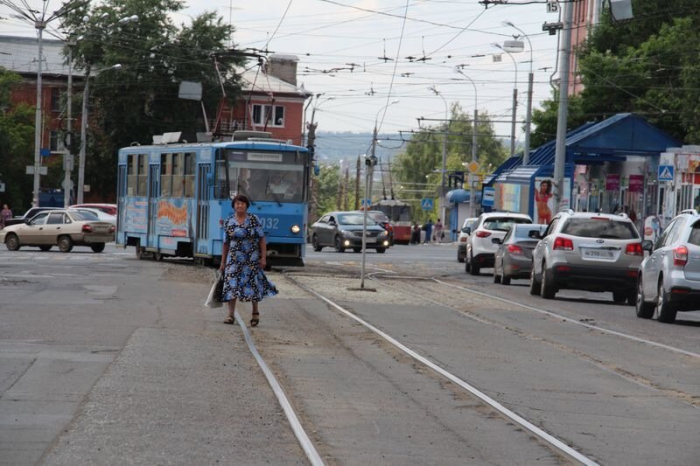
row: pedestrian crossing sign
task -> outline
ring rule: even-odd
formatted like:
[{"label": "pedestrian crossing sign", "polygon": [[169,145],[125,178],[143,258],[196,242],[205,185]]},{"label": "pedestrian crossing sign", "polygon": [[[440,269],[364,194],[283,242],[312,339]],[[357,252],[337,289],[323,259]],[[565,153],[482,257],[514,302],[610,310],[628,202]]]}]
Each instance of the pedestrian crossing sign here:
[{"label": "pedestrian crossing sign", "polygon": [[421,208],[424,210],[428,211],[433,210],[433,199],[429,198],[423,198],[421,201]]},{"label": "pedestrian crossing sign", "polygon": [[361,206],[364,207],[371,207],[371,199],[361,199]]},{"label": "pedestrian crossing sign", "polygon": [[658,172],[658,181],[674,181],[674,165],[659,165]]}]

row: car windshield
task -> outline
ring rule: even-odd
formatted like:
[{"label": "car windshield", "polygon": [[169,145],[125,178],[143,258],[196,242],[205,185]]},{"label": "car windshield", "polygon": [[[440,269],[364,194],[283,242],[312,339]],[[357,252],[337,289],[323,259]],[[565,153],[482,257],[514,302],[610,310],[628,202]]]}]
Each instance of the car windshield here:
[{"label": "car windshield", "polygon": [[[342,225],[363,225],[364,221],[364,215],[357,213],[352,213],[350,214],[342,214],[338,215],[338,223]],[[367,223],[369,227],[377,224],[369,217]]]},{"label": "car windshield", "polygon": [[368,212],[368,217],[369,217],[376,222],[380,222],[389,223],[389,218],[382,212]]},{"label": "car windshield", "polygon": [[572,218],[568,220],[562,229],[561,233],[575,236],[589,238],[616,239],[635,239],[639,237],[631,222],[621,221],[602,217],[598,218]]},{"label": "car windshield", "polygon": [[483,224],[483,228],[488,230],[501,231],[509,231],[513,224],[528,224],[532,223],[529,219],[523,218],[499,217],[493,217],[485,220]]}]

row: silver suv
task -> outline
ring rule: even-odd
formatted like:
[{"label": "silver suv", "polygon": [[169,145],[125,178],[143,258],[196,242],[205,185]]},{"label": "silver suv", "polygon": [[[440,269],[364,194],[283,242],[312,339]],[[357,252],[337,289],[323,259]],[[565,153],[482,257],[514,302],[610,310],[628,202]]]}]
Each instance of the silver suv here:
[{"label": "silver suv", "polygon": [[652,253],[641,264],[637,282],[637,301],[636,312],[638,317],[648,319],[656,315],[659,322],[672,323],[675,319],[678,311],[687,311],[700,310],[700,215],[694,210],[688,210],[675,217],[663,232],[654,245],[645,241],[645,249]]},{"label": "silver suv", "polygon": [[495,238],[502,240],[513,224],[532,224],[532,220],[529,216],[525,214],[502,212],[482,213],[478,218],[473,228],[467,227],[466,231],[462,230],[468,235],[466,246],[465,271],[474,275],[479,275],[481,267],[493,267],[494,264],[495,254],[499,246],[491,241]]},{"label": "silver suv", "polygon": [[533,253],[532,270],[530,278],[530,293],[551,300],[560,289],[574,289],[598,292],[612,291],[614,303],[628,302],[631,306],[636,303],[636,281],[639,267],[643,258],[642,242],[634,224],[625,214],[578,213],[568,210],[555,215]]}]

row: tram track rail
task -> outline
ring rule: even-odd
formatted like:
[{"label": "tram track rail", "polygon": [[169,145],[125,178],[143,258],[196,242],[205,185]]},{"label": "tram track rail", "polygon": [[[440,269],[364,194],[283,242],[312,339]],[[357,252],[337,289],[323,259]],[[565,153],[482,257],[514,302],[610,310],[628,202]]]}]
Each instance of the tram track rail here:
[{"label": "tram track rail", "polygon": [[[498,401],[477,388],[465,380],[447,370],[439,364],[424,356],[385,332],[370,323],[331,299],[295,279],[292,273],[284,273],[285,278],[293,284],[348,318],[356,322],[406,355],[445,379],[466,391],[497,412],[505,419],[517,425],[566,458],[577,463],[592,466],[598,464],[595,460],[578,451],[560,439],[544,430],[513,411],[507,408]],[[384,271],[375,273],[388,273]]]}]

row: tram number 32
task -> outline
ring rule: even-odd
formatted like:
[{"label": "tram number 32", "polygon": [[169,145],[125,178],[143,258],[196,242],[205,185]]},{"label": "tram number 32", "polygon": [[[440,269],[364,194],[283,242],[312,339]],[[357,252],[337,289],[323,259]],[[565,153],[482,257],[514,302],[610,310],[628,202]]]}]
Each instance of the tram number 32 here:
[{"label": "tram number 32", "polygon": [[268,230],[275,230],[277,229],[279,224],[279,219],[277,218],[268,217],[264,218],[260,218],[260,222],[263,229]]}]

